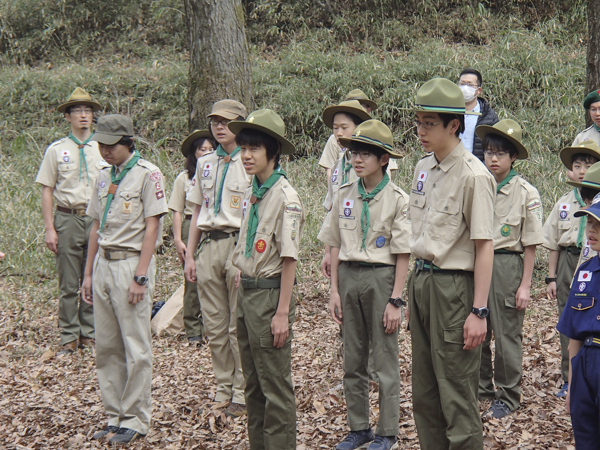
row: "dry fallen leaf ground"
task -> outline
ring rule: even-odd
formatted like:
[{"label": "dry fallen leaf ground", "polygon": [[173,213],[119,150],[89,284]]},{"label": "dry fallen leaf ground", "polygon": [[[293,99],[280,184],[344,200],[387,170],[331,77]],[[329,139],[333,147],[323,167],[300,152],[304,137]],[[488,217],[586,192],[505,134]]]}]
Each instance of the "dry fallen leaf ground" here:
[{"label": "dry fallen leaf ground", "polygon": [[[105,448],[102,444],[90,440],[92,433],[105,423],[92,350],[79,351],[68,357],[57,356],[57,298],[51,293],[47,302],[29,302],[26,292],[8,279],[0,281],[0,296],[13,299],[0,303],[0,449]],[[228,419],[222,414],[225,405],[211,402],[215,387],[208,347],[190,347],[184,336],[154,339],[154,366],[152,387],[153,427],[145,439],[130,447],[137,449],[247,449],[245,418]],[[297,320],[294,326],[293,369],[297,406],[298,449],[333,449],[347,431],[342,386],[342,363],[339,357],[340,341],[336,325],[327,317],[325,294],[327,286],[321,278],[314,274],[298,286]],[[484,423],[485,448],[514,449],[550,449],[575,450],[569,417],[565,411],[564,402],[554,396],[560,383],[558,339],[555,329],[557,315],[554,303],[542,298],[541,289],[534,291],[536,299],[525,320],[523,403],[519,410],[505,419]],[[402,384],[402,398],[400,406],[400,449],[419,449],[416,430],[412,416],[410,337],[405,329],[400,334],[400,365]],[[174,292],[179,277],[169,272],[156,292]],[[377,386],[371,385],[372,423],[377,421]],[[18,311],[6,307],[16,302],[28,306]]]}]

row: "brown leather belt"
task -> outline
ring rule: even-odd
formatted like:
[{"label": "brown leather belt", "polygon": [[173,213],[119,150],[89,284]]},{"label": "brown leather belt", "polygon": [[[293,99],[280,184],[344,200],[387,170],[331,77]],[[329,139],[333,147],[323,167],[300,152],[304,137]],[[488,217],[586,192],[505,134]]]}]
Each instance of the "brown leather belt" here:
[{"label": "brown leather belt", "polygon": [[71,209],[62,207],[57,205],[56,207],[57,211],[63,212],[63,213],[76,215],[81,216],[85,216],[86,214],[86,208],[78,209]]},{"label": "brown leather belt", "polygon": [[192,219],[192,215],[185,215],[184,218],[186,220],[190,220]]},{"label": "brown leather belt", "polygon": [[98,250],[100,256],[109,261],[124,260],[131,257],[139,256],[140,252],[122,250],[118,250],[104,249],[101,246]]}]

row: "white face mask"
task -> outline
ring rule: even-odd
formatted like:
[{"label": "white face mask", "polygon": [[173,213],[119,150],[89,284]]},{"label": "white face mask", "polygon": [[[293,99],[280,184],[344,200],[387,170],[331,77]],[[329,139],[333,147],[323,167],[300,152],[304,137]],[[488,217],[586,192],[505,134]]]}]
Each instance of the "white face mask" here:
[{"label": "white face mask", "polygon": [[475,99],[476,97],[475,93],[477,90],[477,88],[466,85],[462,85],[460,86],[459,86],[463,93],[464,99],[465,97],[465,102],[469,102]]}]

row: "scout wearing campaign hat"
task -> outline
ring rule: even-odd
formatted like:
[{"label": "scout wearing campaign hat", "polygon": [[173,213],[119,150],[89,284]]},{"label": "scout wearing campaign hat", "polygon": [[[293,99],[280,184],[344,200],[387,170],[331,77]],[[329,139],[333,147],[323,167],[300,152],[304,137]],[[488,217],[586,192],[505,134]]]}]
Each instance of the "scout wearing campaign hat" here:
[{"label": "scout wearing campaign hat", "polygon": [[369,99],[363,91],[359,89],[354,89],[347,94],[345,99],[346,101],[355,100],[359,101],[359,102],[367,104],[374,112],[378,107],[377,103]]},{"label": "scout wearing campaign hat", "polygon": [[371,119],[371,115],[365,110],[358,100],[348,100],[340,103],[340,104],[327,107],[324,111],[322,117],[323,121],[328,128],[333,128],[333,121],[336,114],[341,113],[349,113],[354,115],[358,117],[364,121]]},{"label": "scout wearing campaign hat", "polygon": [[456,84],[445,78],[436,78],[427,82],[418,90],[414,107],[409,109],[416,111],[466,115],[481,115],[480,113],[471,111],[466,111],[465,106],[465,100],[461,89]]},{"label": "scout wearing campaign hat", "polygon": [[67,108],[71,106],[78,105],[83,105],[90,106],[95,112],[101,108],[101,105],[93,100],[89,94],[84,90],[78,87],[73,91],[73,92],[66,102],[60,105],[57,109],[58,112],[65,113]]},{"label": "scout wearing campaign hat", "polygon": [[249,115],[245,121],[231,121],[228,126],[232,133],[237,134],[244,129],[250,129],[263,132],[274,138],[280,143],[281,149],[281,154],[286,155],[293,154],[296,150],[294,145],[284,137],[285,131],[285,125],[280,116],[270,109],[264,109],[255,111]]},{"label": "scout wearing campaign hat", "polygon": [[521,144],[522,134],[522,129],[518,123],[511,119],[503,119],[492,126],[486,125],[481,125],[477,127],[475,131],[482,141],[487,134],[494,134],[503,137],[514,145],[517,150],[517,159],[523,160],[528,158],[528,152],[525,147]]},{"label": "scout wearing campaign hat", "polygon": [[364,122],[357,126],[351,138],[340,138],[340,143],[346,147],[350,147],[351,142],[362,143],[377,147],[385,151],[393,158],[402,158],[401,155],[393,151],[393,136],[391,130],[384,124],[378,120],[372,119]]},{"label": "scout wearing campaign hat", "polygon": [[572,157],[577,154],[582,154],[589,155],[594,157],[598,160],[600,160],[600,146],[594,141],[590,140],[586,140],[576,145],[563,148],[560,153],[560,158],[562,162],[567,169],[571,170],[573,165]]},{"label": "scout wearing campaign hat", "polygon": [[214,139],[210,131],[206,129],[202,130],[196,130],[185,139],[181,145],[180,149],[184,157],[188,156],[191,145],[198,139],[203,138],[209,138]]},{"label": "scout wearing campaign hat", "polygon": [[224,99],[214,103],[211,113],[206,116],[208,117],[219,116],[229,120],[234,120],[240,117],[246,118],[248,114],[245,106],[241,103],[235,100],[228,99]]}]

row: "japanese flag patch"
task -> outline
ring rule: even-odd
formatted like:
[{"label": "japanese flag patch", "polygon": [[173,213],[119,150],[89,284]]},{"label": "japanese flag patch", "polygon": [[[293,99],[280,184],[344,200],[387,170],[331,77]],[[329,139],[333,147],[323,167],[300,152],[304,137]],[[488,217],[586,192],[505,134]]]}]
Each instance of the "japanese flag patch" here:
[{"label": "japanese flag patch", "polygon": [[578,275],[578,282],[587,282],[591,281],[593,273],[590,271],[580,271]]},{"label": "japanese flag patch", "polygon": [[346,208],[353,208],[353,200],[349,199],[344,199],[343,202],[343,207]]},{"label": "japanese flag patch", "polygon": [[427,178],[428,174],[428,172],[424,171],[420,171],[418,178],[418,181],[425,182]]}]

